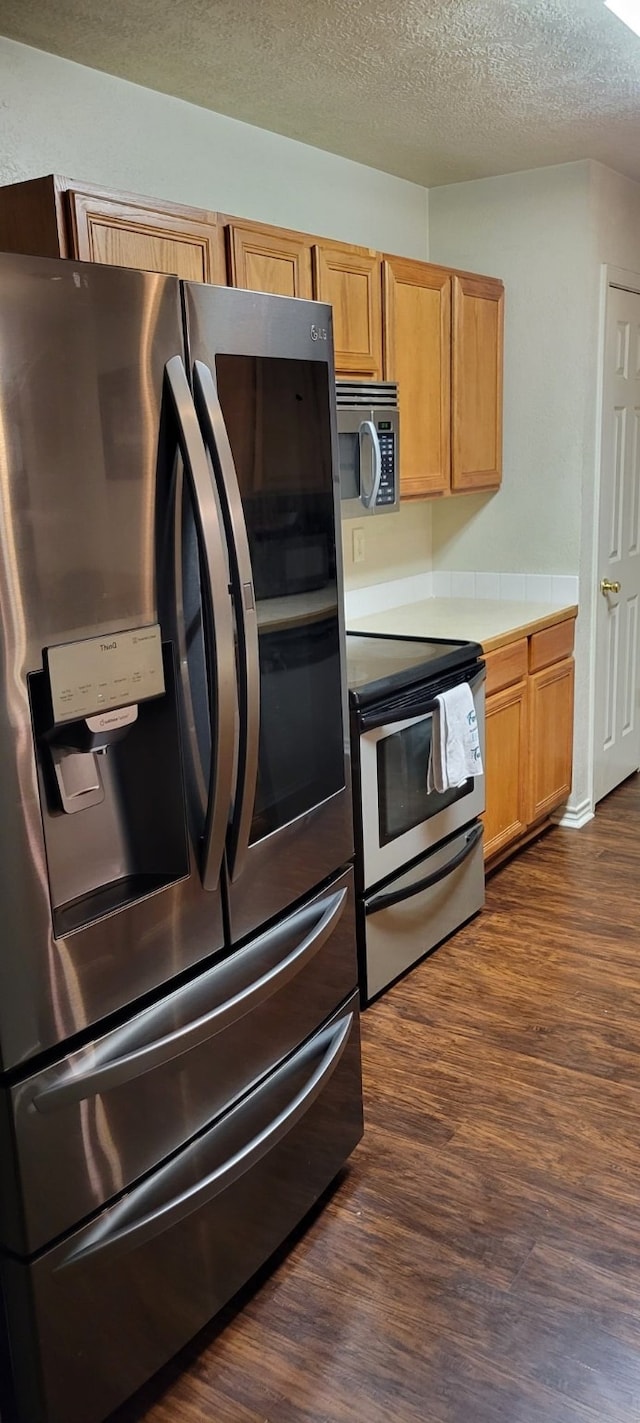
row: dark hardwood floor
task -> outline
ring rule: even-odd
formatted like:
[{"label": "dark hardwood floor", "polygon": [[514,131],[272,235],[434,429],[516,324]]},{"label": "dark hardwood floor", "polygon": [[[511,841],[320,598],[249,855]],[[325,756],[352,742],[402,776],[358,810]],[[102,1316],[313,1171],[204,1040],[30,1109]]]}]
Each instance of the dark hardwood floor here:
[{"label": "dark hardwood floor", "polygon": [[635,776],[602,804],[594,821],[579,832],[555,829],[488,881],[486,911],[366,1012],[363,1021],[366,1133],[348,1171],[272,1271],[135,1401],[125,1418],[153,1423],[510,1423],[637,1423],[640,1418],[640,782]]}]

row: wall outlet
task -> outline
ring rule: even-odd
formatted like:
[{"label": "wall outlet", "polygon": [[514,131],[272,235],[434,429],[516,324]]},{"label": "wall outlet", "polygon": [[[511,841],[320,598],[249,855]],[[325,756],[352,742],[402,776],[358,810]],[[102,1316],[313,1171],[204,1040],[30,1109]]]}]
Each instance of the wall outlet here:
[{"label": "wall outlet", "polygon": [[353,529],[352,534],[352,553],[354,565],[365,561],[365,534],[364,527],[360,526]]}]

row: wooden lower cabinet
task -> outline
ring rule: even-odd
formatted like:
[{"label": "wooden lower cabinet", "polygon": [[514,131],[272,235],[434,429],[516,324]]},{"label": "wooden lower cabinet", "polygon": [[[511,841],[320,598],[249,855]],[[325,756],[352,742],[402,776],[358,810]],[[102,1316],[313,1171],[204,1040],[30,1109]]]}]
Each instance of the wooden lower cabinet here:
[{"label": "wooden lower cabinet", "polygon": [[531,633],[486,653],[487,682],[485,756],[486,795],[485,828],[485,861],[498,862],[506,852],[530,837],[569,796],[571,787],[573,743],[574,677],[573,643],[575,619],[571,617]]},{"label": "wooden lower cabinet", "polygon": [[523,836],[527,825],[527,682],[521,681],[515,685],[502,690],[489,697],[486,704],[485,747],[486,807],[484,818],[484,842],[485,858],[489,859]]},{"label": "wooden lower cabinet", "polygon": [[531,675],[529,681],[530,732],[528,810],[528,819],[531,824],[546,816],[568,797],[571,787],[573,735],[574,681],[574,658],[568,658]]}]

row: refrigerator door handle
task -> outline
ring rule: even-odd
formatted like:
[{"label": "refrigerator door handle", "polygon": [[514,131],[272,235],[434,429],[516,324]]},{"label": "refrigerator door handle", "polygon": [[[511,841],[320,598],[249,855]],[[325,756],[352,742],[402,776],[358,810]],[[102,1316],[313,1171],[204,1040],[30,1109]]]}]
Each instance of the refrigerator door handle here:
[{"label": "refrigerator door handle", "polygon": [[[197,1047],[238,1021],[283,987],[303,969],[333,933],[345,909],[348,889],[343,888],[317,904],[318,918],[286,957],[265,972],[260,973],[260,957],[268,951],[273,934],[267,933],[245,951],[244,967],[246,982],[233,996],[198,1017],[198,1002],[210,994],[215,969],[198,981],[193,994],[194,1019],[184,1026],[151,1042],[146,1040],[153,1034],[154,1020],[166,1015],[165,1003],[141,1016],[141,1022],[115,1033],[105,1052],[105,1060],[83,1072],[71,1072],[33,1096],[33,1105],[41,1113],[54,1112],[125,1084]],[[295,929],[296,919],[308,922],[308,908],[291,917],[290,924]],[[135,1030],[145,1035],[145,1041],[136,1048]]]},{"label": "refrigerator door handle", "polygon": [[247,529],[235,464],[222,409],[212,372],[204,363],[194,362],[194,395],[204,437],[215,472],[229,547],[238,639],[240,696],[240,743],[238,761],[238,776],[229,847],[229,871],[232,882],[240,876],[246,863],[257,784],[260,723],[260,674],[257,613]]},{"label": "refrigerator door handle", "polygon": [[[208,1173],[194,1185],[171,1197],[172,1181],[183,1174],[185,1157],[190,1152],[207,1151],[201,1137],[153,1176],[136,1188],[109,1212],[107,1219],[97,1222],[85,1238],[56,1268],[62,1270],[81,1263],[90,1256],[99,1254],[102,1261],[140,1247],[156,1236],[173,1228],[194,1212],[207,1205],[251,1169],[286,1136],[310,1108],[337,1067],[348,1041],[354,1014],[350,1012],[316,1036],[276,1074],[281,1081],[292,1071],[297,1072],[306,1061],[313,1062],[321,1050],[322,1056],[301,1088],[277,1115],[229,1158]],[[144,1206],[149,1193],[157,1199],[159,1175],[170,1197],[145,1213]],[[246,1101],[230,1114],[241,1119]],[[272,1085],[272,1078],[256,1090],[255,1097]]]},{"label": "refrigerator door handle", "polygon": [[179,447],[190,484],[197,530],[202,556],[202,590],[212,745],[201,870],[204,889],[212,892],[218,886],[233,790],[236,685],[233,620],[227,577],[227,556],[206,453],[182,358],[176,355],[168,361],[165,370],[177,422]]}]

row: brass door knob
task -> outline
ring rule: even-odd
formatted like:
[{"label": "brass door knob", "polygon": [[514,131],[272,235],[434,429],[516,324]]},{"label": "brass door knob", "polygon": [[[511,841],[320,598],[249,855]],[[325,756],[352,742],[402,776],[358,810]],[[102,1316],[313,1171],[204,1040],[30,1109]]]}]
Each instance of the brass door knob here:
[{"label": "brass door knob", "polygon": [[621,590],[621,585],[619,581],[611,581],[606,579],[602,579],[600,585],[600,590],[604,596],[605,595],[612,593],[618,594]]}]

